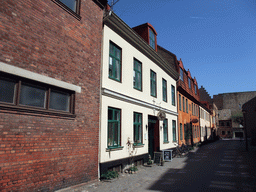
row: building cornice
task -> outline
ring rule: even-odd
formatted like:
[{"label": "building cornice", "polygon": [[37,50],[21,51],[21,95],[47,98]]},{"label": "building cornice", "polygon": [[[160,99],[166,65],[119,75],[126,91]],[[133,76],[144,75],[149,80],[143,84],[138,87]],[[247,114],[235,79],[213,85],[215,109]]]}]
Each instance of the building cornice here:
[{"label": "building cornice", "polygon": [[131,97],[117,92],[104,88],[102,88],[102,95],[103,95],[114,98],[120,100],[130,103],[138,105],[149,108],[151,109],[164,111],[166,113],[173,115],[178,116],[178,113],[175,111],[170,110],[147,102],[140,100],[136,98]]},{"label": "building cornice", "polygon": [[168,63],[159,56],[156,51],[152,48],[132,29],[124,22],[114,13],[112,11],[108,12],[107,16],[105,16],[103,21],[105,25],[109,27],[122,37],[128,42],[145,55],[151,60],[155,63],[169,75],[174,79],[177,81],[179,77],[179,75],[177,71],[168,65]]}]

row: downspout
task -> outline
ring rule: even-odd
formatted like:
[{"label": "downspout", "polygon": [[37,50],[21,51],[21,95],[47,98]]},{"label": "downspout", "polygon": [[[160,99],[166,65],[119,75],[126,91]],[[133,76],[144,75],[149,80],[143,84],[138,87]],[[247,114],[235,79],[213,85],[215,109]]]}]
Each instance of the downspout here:
[{"label": "downspout", "polygon": [[99,143],[98,158],[98,178],[100,181],[100,168],[101,152],[101,127],[102,111],[102,77],[103,61],[103,55],[104,39],[104,20],[112,14],[110,13],[109,15],[104,18],[103,19],[102,31],[101,48],[101,59],[100,76],[100,101],[99,118],[99,140],[98,145]]}]

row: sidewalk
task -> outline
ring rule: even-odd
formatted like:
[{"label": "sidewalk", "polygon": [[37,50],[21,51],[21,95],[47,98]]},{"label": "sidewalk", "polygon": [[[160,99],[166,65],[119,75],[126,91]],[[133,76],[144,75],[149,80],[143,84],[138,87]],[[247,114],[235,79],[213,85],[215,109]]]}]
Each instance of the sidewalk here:
[{"label": "sidewalk", "polygon": [[[104,191],[109,192],[113,192],[146,191],[152,184],[156,182],[170,169],[182,169],[186,165],[185,161],[189,158],[187,157],[183,157],[185,158],[175,158],[170,162],[166,162],[165,161],[164,166],[159,166],[155,164],[149,167],[150,166],[140,166],[138,167],[138,171],[134,174],[120,173],[118,178],[114,179],[110,181],[101,181],[90,184],[82,184],[63,189],[56,191],[57,192],[100,192]],[[197,148],[190,152],[192,153],[196,152]]]},{"label": "sidewalk", "polygon": [[255,165],[256,153],[256,148],[249,146],[249,152],[245,151],[245,141],[229,140],[220,140],[203,146],[192,151],[187,158],[175,158],[170,162],[165,162],[163,167],[155,164],[150,167],[142,166],[138,166],[138,171],[134,174],[119,173],[119,178],[106,182],[103,181],[90,184],[82,184],[56,191],[58,192],[108,192],[153,191],[163,192],[172,191],[184,192],[189,191],[208,191],[212,192],[219,191],[249,191],[253,192],[256,191],[256,169]]}]

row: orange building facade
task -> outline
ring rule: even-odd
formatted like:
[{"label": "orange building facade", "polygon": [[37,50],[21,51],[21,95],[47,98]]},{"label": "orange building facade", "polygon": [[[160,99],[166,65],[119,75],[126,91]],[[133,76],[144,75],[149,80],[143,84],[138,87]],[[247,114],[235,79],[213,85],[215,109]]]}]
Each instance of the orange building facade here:
[{"label": "orange building facade", "polygon": [[178,62],[178,71],[180,75],[180,77],[178,81],[177,82],[177,92],[178,114],[178,141],[179,145],[185,144],[189,145],[193,145],[199,142],[200,142],[200,131],[199,110],[200,100],[198,87],[196,79],[191,77],[191,74],[189,70],[186,71],[183,65],[183,63],[181,59]]}]

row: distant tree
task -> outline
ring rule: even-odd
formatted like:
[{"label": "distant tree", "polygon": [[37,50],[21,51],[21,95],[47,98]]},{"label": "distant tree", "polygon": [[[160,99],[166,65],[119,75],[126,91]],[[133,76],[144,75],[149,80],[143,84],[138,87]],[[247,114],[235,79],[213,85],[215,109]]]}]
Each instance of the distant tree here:
[{"label": "distant tree", "polygon": [[231,116],[232,121],[239,124],[243,126],[244,124],[244,120],[242,112],[238,112],[240,113],[237,113]]}]

